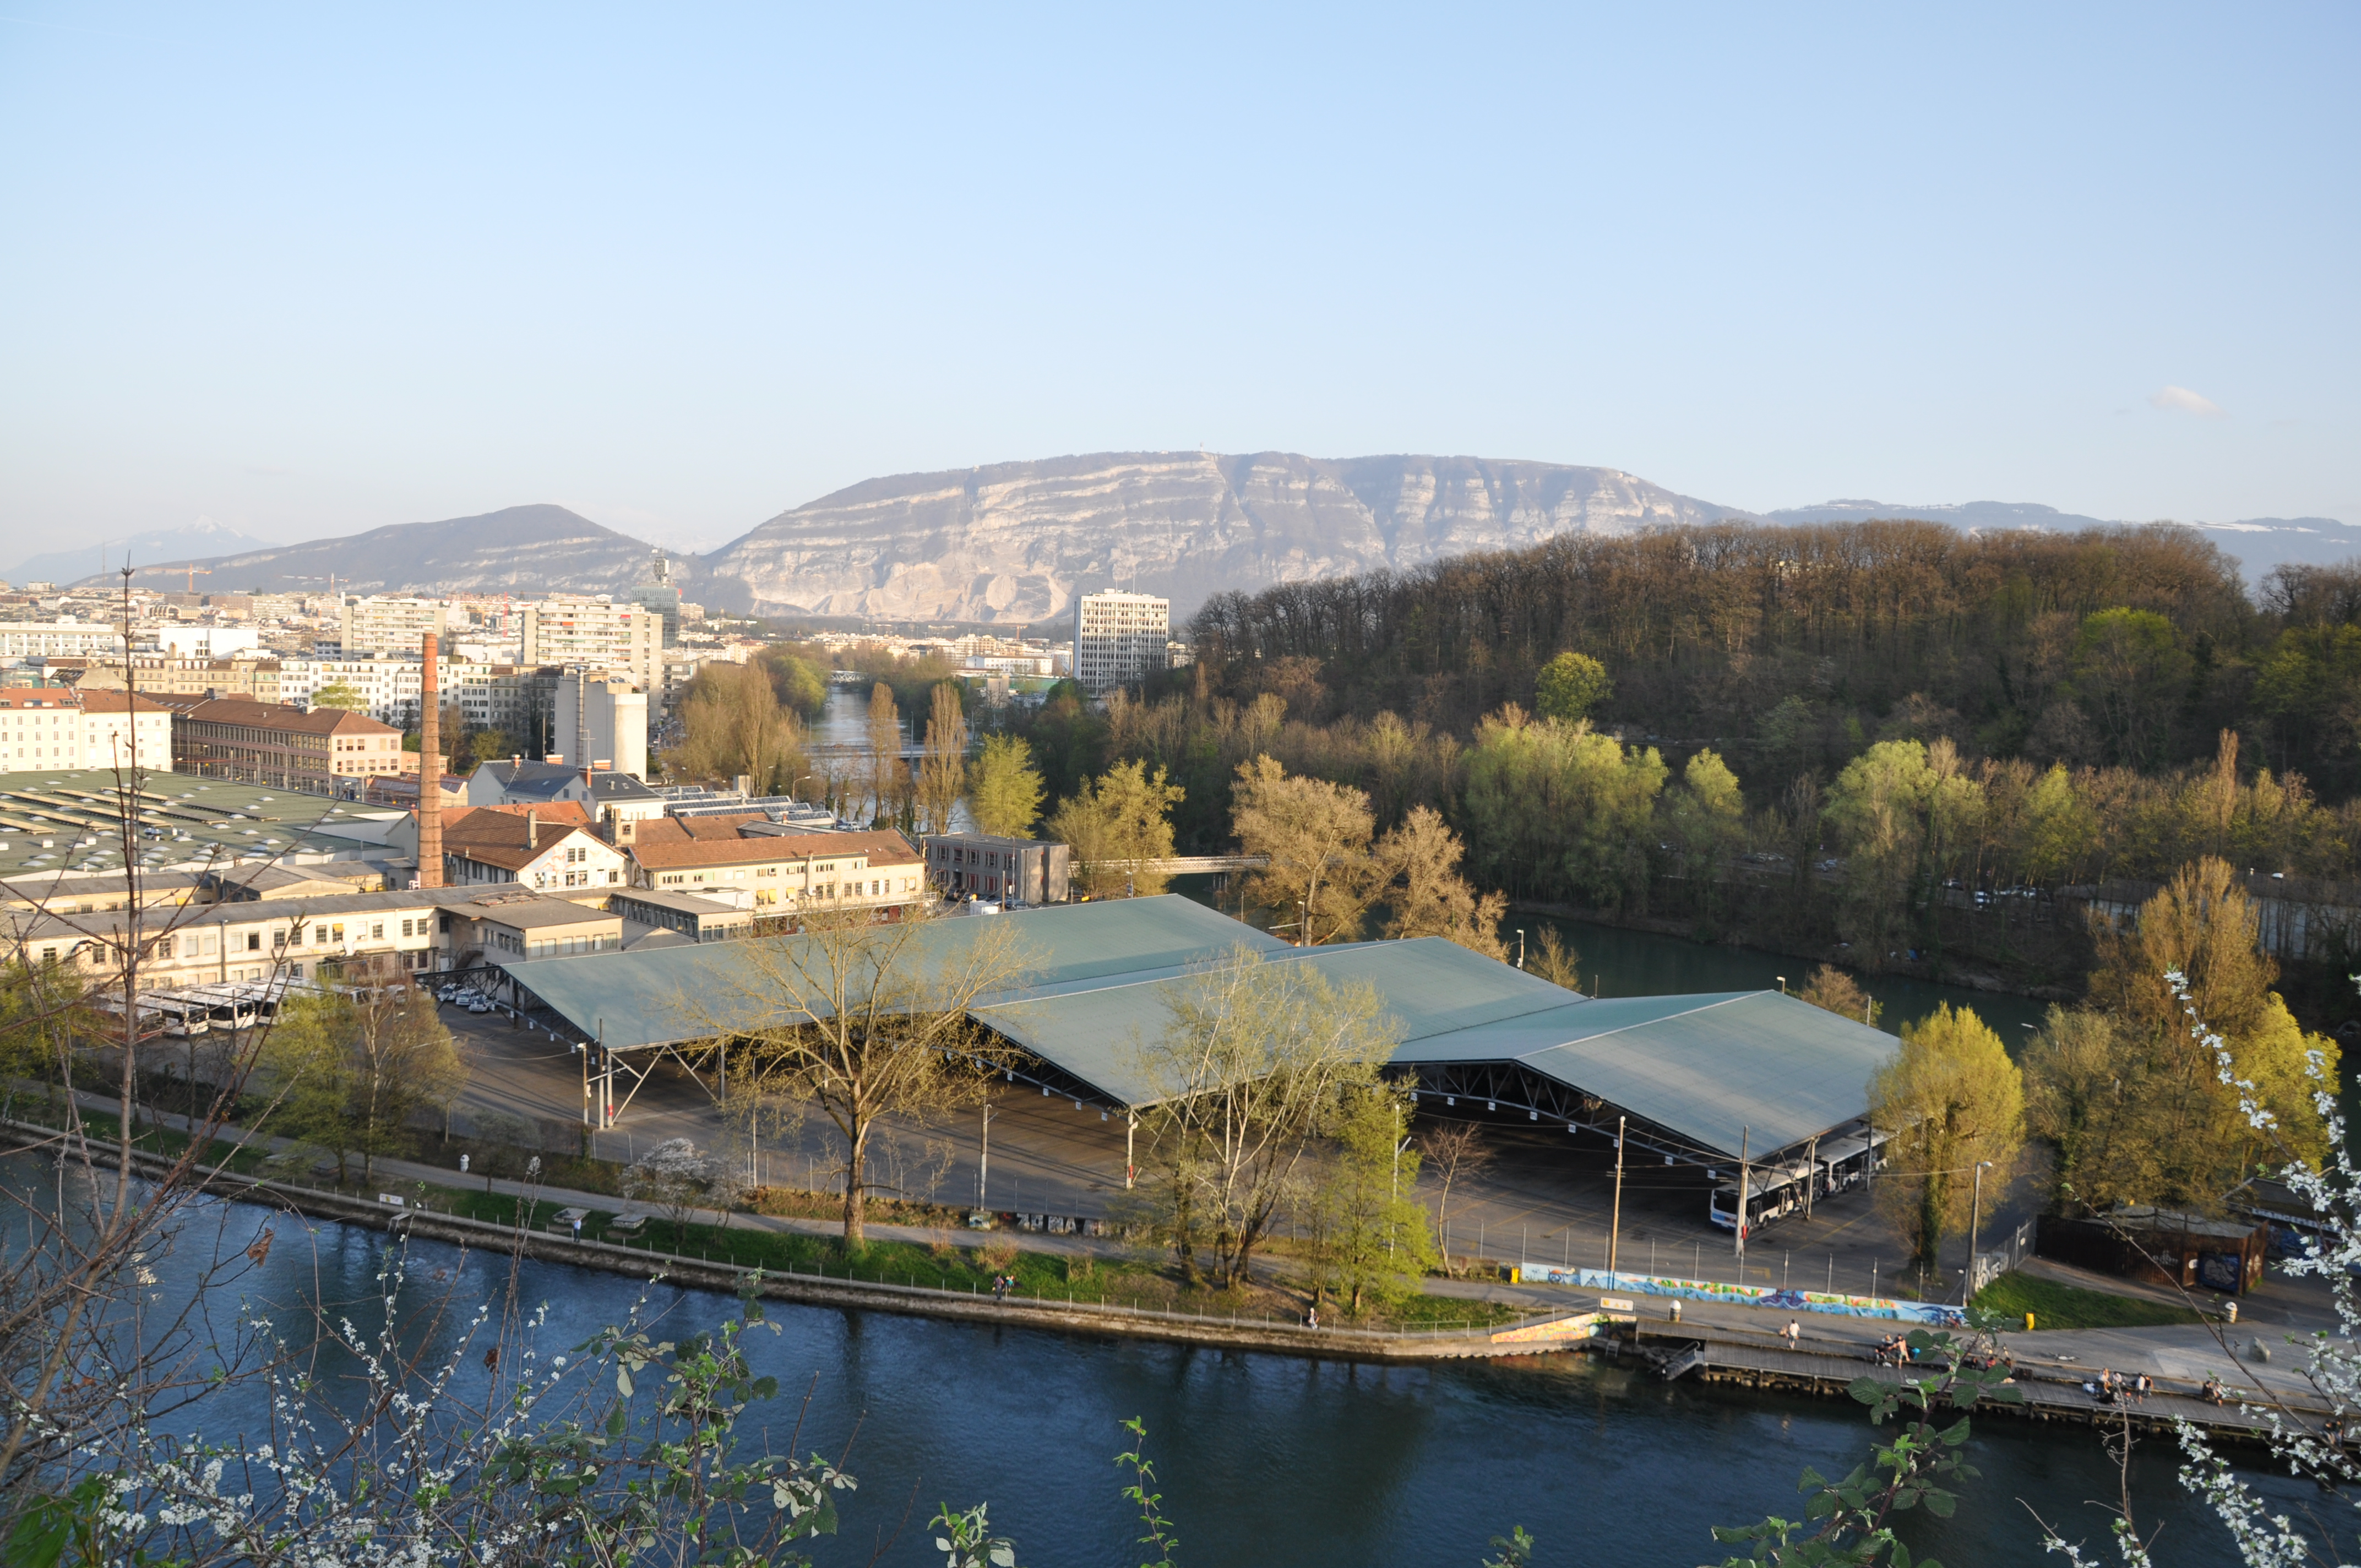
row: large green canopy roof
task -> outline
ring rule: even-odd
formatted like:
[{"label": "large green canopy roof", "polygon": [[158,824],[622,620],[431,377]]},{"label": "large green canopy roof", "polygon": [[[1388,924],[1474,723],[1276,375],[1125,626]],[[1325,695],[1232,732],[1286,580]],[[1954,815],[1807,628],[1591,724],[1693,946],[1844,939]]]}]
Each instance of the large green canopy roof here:
[{"label": "large green canopy roof", "polygon": [[[1392,1063],[1403,1067],[1495,1063],[1520,1068],[1653,1124],[1705,1152],[1730,1158],[1787,1147],[1862,1118],[1871,1078],[1894,1048],[1891,1036],[1772,991],[1592,1000],[1437,938],[1299,949],[1184,898],[1167,896],[939,919],[921,930],[919,964],[950,964],[989,928],[1013,930],[1026,970],[1020,982],[972,1007],[975,1018],[1116,1105],[1151,1104],[1164,1093],[1143,1060],[1197,970],[1243,949],[1271,962],[1308,965],[1334,986],[1371,985],[1401,1029]],[[539,960],[515,966],[511,972],[581,1033],[619,1049],[675,1042],[712,1032],[696,1020],[723,998],[751,1007],[746,941]],[[771,1020],[748,1015],[741,1027],[759,1028]]]}]

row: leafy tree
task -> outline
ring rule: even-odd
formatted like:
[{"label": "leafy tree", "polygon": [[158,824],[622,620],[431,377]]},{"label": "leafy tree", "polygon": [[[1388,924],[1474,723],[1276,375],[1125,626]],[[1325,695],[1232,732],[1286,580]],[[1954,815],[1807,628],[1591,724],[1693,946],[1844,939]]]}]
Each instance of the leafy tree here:
[{"label": "leafy tree", "polygon": [[1528,960],[1527,969],[1552,983],[1571,991],[1581,992],[1580,956],[1577,949],[1565,942],[1554,922],[1543,922],[1537,931],[1532,953]]},{"label": "leafy tree", "polygon": [[1697,905],[1710,911],[1718,909],[1728,862],[1744,848],[1746,828],[1745,807],[1738,778],[1717,752],[1703,749],[1685,763],[1681,783],[1666,791],[1658,808],[1678,872],[1695,888]]},{"label": "leafy tree", "polygon": [[1050,837],[1071,846],[1074,879],[1091,896],[1103,897],[1124,893],[1148,897],[1165,892],[1170,874],[1154,869],[1151,862],[1170,859],[1174,851],[1170,813],[1186,793],[1168,781],[1161,767],[1150,774],[1144,761],[1119,763],[1060,804],[1047,824]]},{"label": "leafy tree", "polygon": [[949,832],[954,811],[965,787],[965,758],[968,731],[958,683],[945,682],[935,686],[917,785],[921,830],[933,833]]},{"label": "leafy tree", "polygon": [[2114,608],[2084,618],[2074,652],[2073,688],[2083,708],[2106,742],[2110,760],[2135,767],[2150,766],[2163,758],[2174,715],[2189,688],[2192,663],[2169,620],[2158,610]]},{"label": "leafy tree", "polygon": [[1656,804],[1669,773],[1656,748],[1627,747],[1583,724],[1532,720],[1511,704],[1482,723],[1468,755],[1466,807],[1479,875],[1516,894],[1574,900],[1610,907],[1644,904]]},{"label": "leafy tree", "polygon": [[1244,948],[1199,971],[1167,1004],[1168,1020],[1159,1038],[1142,1049],[1138,1067],[1158,1094],[1142,1122],[1148,1137],[1148,1184],[1140,1197],[1191,1284],[1208,1267],[1216,1282],[1230,1287],[1246,1281],[1252,1259],[1312,1157],[1313,1144],[1337,1128],[1345,1098],[1374,1089],[1378,1069],[1399,1041],[1399,1028],[1370,987],[1334,987],[1314,970],[1300,963],[1270,962]]},{"label": "leafy tree", "polygon": [[336,1156],[339,1183],[347,1179],[350,1157],[360,1155],[364,1182],[372,1175],[376,1158],[399,1154],[409,1146],[412,1115],[450,1105],[468,1078],[455,1043],[429,1001],[413,988],[399,994],[367,971],[356,971],[351,986],[301,995],[284,1007],[259,1056],[258,1071],[278,1098],[269,1130],[314,1144]]},{"label": "leafy tree", "polygon": [[1279,762],[1264,754],[1240,765],[1234,792],[1234,828],[1242,854],[1265,857],[1268,862],[1246,878],[1242,890],[1245,900],[1280,924],[1296,923],[1302,945],[1358,938],[1366,911],[1384,889],[1385,873],[1370,852],[1375,822],[1365,793],[1321,779],[1290,774]]},{"label": "leafy tree", "polygon": [[2001,1185],[2012,1175],[2023,1141],[2024,1089],[2021,1075],[1998,1037],[1972,1011],[1944,1005],[1905,1031],[1900,1051],[1872,1080],[1870,1111],[1874,1126],[1890,1133],[1885,1168],[1876,1186],[1879,1205],[1909,1245],[1912,1259],[1933,1266],[1946,1234],[1967,1220],[1975,1164],[1989,1161]]},{"label": "leafy tree", "polygon": [[1873,1026],[1883,1007],[1867,995],[1850,972],[1824,963],[1812,973],[1805,986],[1796,994],[1800,999],[1820,1008]]},{"label": "leafy tree", "polygon": [[1402,1135],[1408,1109],[1402,1091],[1381,1080],[1374,1084],[1350,1087],[1342,1094],[1333,1133],[1334,1149],[1320,1167],[1310,1202],[1316,1244],[1313,1266],[1323,1288],[1345,1300],[1351,1314],[1360,1315],[1367,1299],[1384,1303],[1411,1293],[1436,1259],[1426,1213],[1415,1197],[1420,1157]]},{"label": "leafy tree", "polygon": [[763,672],[767,675],[778,706],[808,721],[818,718],[824,710],[829,692],[829,665],[800,655],[783,646],[773,645],[756,656]]},{"label": "leafy tree", "polygon": [[[925,1122],[983,1098],[991,1070],[1006,1054],[998,1037],[969,1022],[968,1011],[980,998],[1020,984],[1025,970],[1014,925],[1004,921],[961,921],[958,938],[949,939],[928,906],[913,906],[891,922],[877,922],[867,911],[816,908],[802,916],[799,936],[771,942],[729,944],[729,959],[709,965],[674,1004],[686,1026],[729,1045],[733,1094],[817,1110],[833,1128],[842,1154],[844,1240],[851,1249],[865,1245],[866,1198],[873,1187],[871,1145],[882,1122]],[[768,1021],[757,1030],[744,1030],[747,1017]]]},{"label": "leafy tree", "polygon": [[[2257,911],[2229,865],[2210,856],[2186,866],[2144,905],[2128,931],[2102,933],[2086,1009],[2053,1010],[2026,1062],[2031,1124],[2057,1151],[2052,1201],[2061,1209],[2103,1208],[2127,1201],[2212,1210],[2229,1189],[2266,1160],[2291,1157],[2317,1165],[2328,1151],[2326,1124],[2307,1086],[2306,1065],[2315,1056],[2334,1070],[2341,1054],[2334,1040],[2303,1032],[2273,988],[2278,966],[2259,949]],[[2211,1050],[2193,1037],[2169,974],[2180,974],[2196,1007],[2224,1040],[2245,1090],[2268,1110],[2274,1124],[2268,1131],[2253,1125]]]},{"label": "leafy tree", "polygon": [[1535,708],[1540,718],[1571,723],[1586,718],[1613,694],[1613,684],[1601,663],[1590,655],[1567,650],[1559,653],[1538,672],[1535,684]]},{"label": "leafy tree", "polygon": [[736,1161],[698,1149],[689,1137],[675,1137],[659,1143],[625,1168],[620,1182],[624,1198],[655,1203],[676,1229],[686,1226],[699,1207],[717,1212],[726,1223],[729,1211],[744,1191]]},{"label": "leafy tree", "polygon": [[1044,794],[1042,775],[1032,764],[1029,746],[1025,740],[1008,734],[987,735],[972,771],[969,788],[971,810],[980,831],[992,835],[1021,839],[1030,837]]},{"label": "leafy tree", "polygon": [[684,741],[667,760],[668,770],[693,778],[728,779],[748,774],[757,794],[782,794],[807,771],[806,734],[800,718],[780,707],[770,678],[757,666],[716,663],[699,669],[681,704]]},{"label": "leafy tree", "polygon": [[1927,927],[1940,883],[1958,870],[1963,856],[1972,849],[1982,819],[1982,794],[1963,772],[1955,744],[1946,738],[1927,745],[1914,740],[1878,742],[1845,767],[1830,792],[1825,818],[1837,827],[1844,851],[1846,884],[1873,955],[1927,911]]},{"label": "leafy tree", "polygon": [[359,711],[363,707],[363,696],[359,690],[348,682],[339,679],[315,689],[311,699],[311,707]]},{"label": "leafy tree", "polygon": [[1464,849],[1439,813],[1423,805],[1413,807],[1404,821],[1379,839],[1373,855],[1385,882],[1382,896],[1389,911],[1383,935],[1389,940],[1438,935],[1495,959],[1506,956],[1499,928],[1506,911],[1506,897],[1498,892],[1479,894],[1457,871]]},{"label": "leafy tree", "polygon": [[895,826],[908,827],[914,780],[902,756],[903,736],[897,704],[892,688],[881,681],[873,685],[868,716],[869,757],[866,779],[871,804],[871,822],[873,827]]}]

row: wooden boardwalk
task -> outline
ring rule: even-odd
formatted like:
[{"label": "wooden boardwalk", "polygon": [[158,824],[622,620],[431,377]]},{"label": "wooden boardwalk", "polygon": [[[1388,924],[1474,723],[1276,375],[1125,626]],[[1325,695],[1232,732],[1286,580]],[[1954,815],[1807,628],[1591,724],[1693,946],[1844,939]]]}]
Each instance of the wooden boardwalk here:
[{"label": "wooden boardwalk", "polygon": [[[1659,1370],[1666,1376],[1695,1376],[1706,1381],[1828,1396],[1840,1394],[1861,1377],[1895,1384],[1928,1370],[1883,1365],[1829,1341],[1793,1350],[1770,1336],[1704,1326],[1686,1332],[1662,1324],[1639,1325],[1638,1348],[1659,1362]],[[2013,1383],[2023,1403],[1977,1407],[2026,1419],[2112,1427],[2127,1420],[2135,1431],[2168,1431],[2180,1419],[2226,1438],[2253,1442],[2268,1429],[2268,1417],[2248,1412],[2234,1402],[2217,1406],[2202,1398],[2198,1387],[2158,1378],[2156,1393],[2145,1399],[2110,1405],[2085,1388],[2084,1371],[2019,1363]],[[2317,1431],[2332,1413],[2324,1398],[2279,1396],[2282,1420]]]}]

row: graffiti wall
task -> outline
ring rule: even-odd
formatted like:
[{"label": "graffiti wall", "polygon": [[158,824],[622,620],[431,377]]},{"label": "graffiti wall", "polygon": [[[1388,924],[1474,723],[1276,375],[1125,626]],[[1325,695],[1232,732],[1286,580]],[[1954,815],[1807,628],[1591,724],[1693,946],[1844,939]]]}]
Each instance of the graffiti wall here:
[{"label": "graffiti wall", "polygon": [[1965,1315],[1960,1307],[1821,1291],[1782,1289],[1584,1268],[1569,1269],[1554,1266],[1532,1265],[1518,1272],[1521,1282],[1558,1284],[1608,1292],[1627,1292],[1789,1310],[1889,1320],[1933,1327],[1965,1327]]}]

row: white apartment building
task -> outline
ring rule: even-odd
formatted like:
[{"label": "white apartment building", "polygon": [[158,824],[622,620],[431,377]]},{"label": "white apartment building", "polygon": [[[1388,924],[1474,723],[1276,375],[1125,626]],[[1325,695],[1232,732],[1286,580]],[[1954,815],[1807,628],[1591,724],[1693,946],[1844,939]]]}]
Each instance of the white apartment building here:
[{"label": "white apartment building", "polygon": [[119,631],[106,623],[60,620],[52,622],[0,622],[0,658],[16,659],[41,656],[100,656],[121,653],[125,642]]},{"label": "white apartment building", "polygon": [[341,649],[346,657],[395,653],[420,654],[423,636],[431,632],[442,638],[469,624],[467,611],[446,599],[351,596],[342,599],[340,609]]},{"label": "white apartment building", "polygon": [[161,623],[155,628],[155,639],[159,651],[174,657],[225,658],[258,651],[261,641],[259,630],[249,626],[230,626],[210,623],[176,621]]},{"label": "white apartment building", "polygon": [[171,710],[144,696],[132,698],[121,689],[83,691],[57,687],[0,688],[0,773],[103,769],[132,762],[130,742],[136,735],[137,764],[144,769],[169,773],[172,766]]},{"label": "white apartment building", "polygon": [[643,690],[659,689],[664,672],[662,615],[633,603],[616,604],[608,596],[553,596],[523,605],[522,663],[527,665],[582,666],[593,671],[615,671],[626,674]]},{"label": "white apartment building", "polygon": [[1169,668],[1170,604],[1164,598],[1108,590],[1077,597],[1073,664],[1074,679],[1087,690],[1094,693],[1135,684],[1151,673]]},{"label": "white apartment building", "polygon": [[454,660],[444,663],[438,674],[445,705],[457,704],[471,728],[506,731],[535,753],[550,749],[540,744],[552,705],[551,685],[555,673],[545,679],[539,670],[508,662],[484,663]]},{"label": "white apartment building", "polygon": [[[385,723],[414,722],[423,700],[423,658],[289,658],[281,660],[278,699],[283,704],[308,708],[314,706],[315,694],[323,688],[340,684],[349,685],[360,695],[353,709]],[[444,684],[450,685],[450,675],[443,674]]]}]

